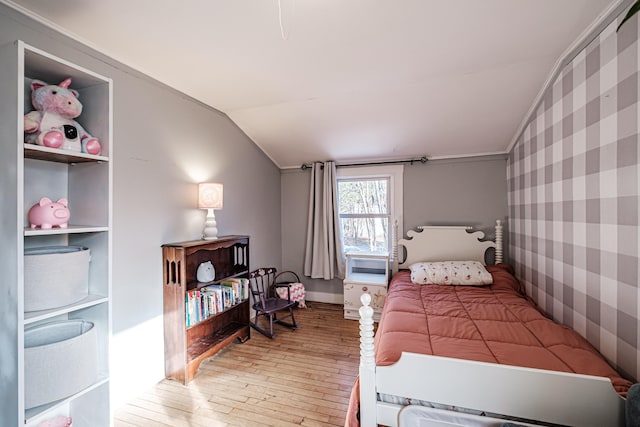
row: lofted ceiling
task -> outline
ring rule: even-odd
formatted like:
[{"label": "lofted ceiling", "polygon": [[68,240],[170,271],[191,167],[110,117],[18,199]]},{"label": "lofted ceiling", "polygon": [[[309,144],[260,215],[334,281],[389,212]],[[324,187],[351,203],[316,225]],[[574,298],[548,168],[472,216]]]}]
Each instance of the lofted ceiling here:
[{"label": "lofted ceiling", "polygon": [[604,0],[137,0],[3,0],[108,55],[228,115],[280,168],[298,167],[305,162],[330,159],[345,162],[410,158],[424,155],[433,158],[506,152],[558,61],[586,29],[620,1]]}]

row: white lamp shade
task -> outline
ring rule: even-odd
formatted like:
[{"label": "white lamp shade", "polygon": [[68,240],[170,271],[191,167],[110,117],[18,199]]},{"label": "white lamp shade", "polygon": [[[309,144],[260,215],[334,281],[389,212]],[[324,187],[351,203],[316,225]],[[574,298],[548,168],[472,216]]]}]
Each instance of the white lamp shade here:
[{"label": "white lamp shade", "polygon": [[199,188],[198,207],[204,209],[223,209],[223,184],[219,183],[200,183]]}]

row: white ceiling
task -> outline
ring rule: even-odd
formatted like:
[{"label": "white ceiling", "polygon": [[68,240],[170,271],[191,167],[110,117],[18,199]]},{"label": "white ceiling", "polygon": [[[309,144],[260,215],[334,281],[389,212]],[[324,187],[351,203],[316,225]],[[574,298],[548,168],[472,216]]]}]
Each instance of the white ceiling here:
[{"label": "white ceiling", "polygon": [[298,167],[304,162],[333,159],[341,162],[406,158],[426,155],[431,158],[505,152],[561,56],[600,15],[616,2],[609,0],[279,0],[56,0],[17,0],[12,3],[41,16],[74,37],[116,59],[225,113],[280,167]]}]

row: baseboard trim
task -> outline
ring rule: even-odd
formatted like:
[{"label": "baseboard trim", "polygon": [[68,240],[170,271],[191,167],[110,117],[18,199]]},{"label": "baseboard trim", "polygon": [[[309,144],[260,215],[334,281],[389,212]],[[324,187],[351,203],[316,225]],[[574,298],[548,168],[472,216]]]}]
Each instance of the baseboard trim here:
[{"label": "baseboard trim", "polygon": [[337,304],[343,305],[344,301],[344,298],[342,294],[335,294],[331,293],[310,291],[306,291],[305,300],[310,301],[326,303]]}]

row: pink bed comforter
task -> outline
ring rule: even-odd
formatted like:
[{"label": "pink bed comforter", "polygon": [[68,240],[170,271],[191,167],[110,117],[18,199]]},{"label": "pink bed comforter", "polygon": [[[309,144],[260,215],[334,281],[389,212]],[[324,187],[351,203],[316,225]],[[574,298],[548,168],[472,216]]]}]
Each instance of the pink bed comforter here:
[{"label": "pink bed comforter", "polygon": [[[401,271],[393,277],[375,338],[375,357],[377,366],[390,365],[397,361],[403,351],[472,360],[606,377],[610,379],[615,390],[624,397],[632,383],[621,377],[591,345],[576,332],[547,318],[525,294],[520,282],[514,277],[508,264],[487,267],[493,278],[493,285],[480,287],[470,286],[416,285],[411,282],[409,271]],[[346,425],[357,425],[353,406],[358,403],[355,384]]]}]

